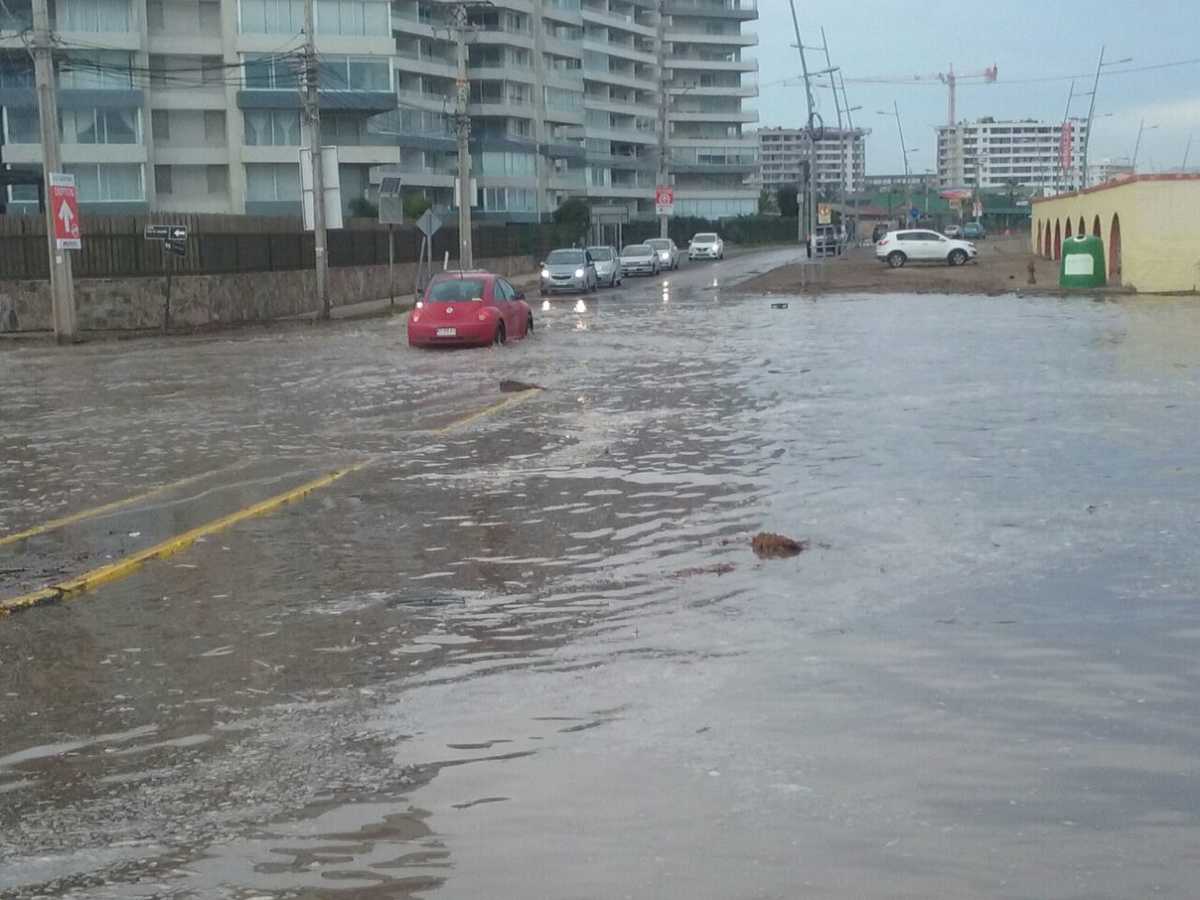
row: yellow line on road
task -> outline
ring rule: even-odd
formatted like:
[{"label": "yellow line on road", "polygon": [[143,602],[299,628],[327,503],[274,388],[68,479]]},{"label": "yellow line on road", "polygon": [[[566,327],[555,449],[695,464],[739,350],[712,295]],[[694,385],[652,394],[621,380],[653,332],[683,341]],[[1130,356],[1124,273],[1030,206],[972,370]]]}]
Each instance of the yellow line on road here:
[{"label": "yellow line on road", "polygon": [[[266,514],[378,462],[381,457],[374,457],[337,470],[225,516],[209,522],[110,564],[18,597],[0,601],[0,618],[43,604],[69,598],[131,575],[148,561],[166,559],[186,549],[200,539],[222,531],[245,520]],[[433,434],[444,434],[517,404],[540,390],[530,390],[507,398],[434,430]],[[99,514],[96,509],[57,521],[61,525]],[[132,502],[138,498],[131,498],[116,505]],[[143,496],[183,483],[179,482]],[[47,523],[42,530],[48,530],[52,523]]]},{"label": "yellow line on road", "polygon": [[188,477],[175,482],[158,486],[143,493],[58,518],[53,519],[19,532],[0,536],[0,547],[14,543],[117,510],[151,498],[168,491],[188,485],[212,476],[223,470],[215,470],[209,472]]}]

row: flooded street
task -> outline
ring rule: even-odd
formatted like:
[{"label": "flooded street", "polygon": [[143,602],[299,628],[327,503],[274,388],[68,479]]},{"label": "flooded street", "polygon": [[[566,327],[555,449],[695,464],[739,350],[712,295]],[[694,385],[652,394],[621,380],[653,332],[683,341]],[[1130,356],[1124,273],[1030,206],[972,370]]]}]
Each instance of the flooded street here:
[{"label": "flooded street", "polygon": [[[0,618],[0,897],[661,898],[1002,898],[1016,900],[1194,896],[1200,873],[1200,606],[1200,477],[1200,301],[921,296],[742,297],[735,282],[793,259],[776,250],[683,270],[584,298],[533,299],[537,336],[496,349],[443,353],[410,350],[401,318],[73,348],[0,347],[0,535],[37,532],[0,545],[0,600],[82,574],[335,471],[365,465],[275,510],[237,522],[75,599]],[[749,539],[765,529],[812,542],[793,559],[757,560]],[[543,385],[542,393],[500,394],[502,378]],[[73,522],[52,520],[130,498],[131,502]]]}]

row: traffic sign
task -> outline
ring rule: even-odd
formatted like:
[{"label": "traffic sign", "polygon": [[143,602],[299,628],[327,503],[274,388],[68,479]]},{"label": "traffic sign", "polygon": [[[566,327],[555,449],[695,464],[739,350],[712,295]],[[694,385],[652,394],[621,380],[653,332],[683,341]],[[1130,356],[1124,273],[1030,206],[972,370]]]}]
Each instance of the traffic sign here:
[{"label": "traffic sign", "polygon": [[920,219],[921,215],[921,210],[917,207],[910,207],[909,213],[910,219],[915,222]]},{"label": "traffic sign", "polygon": [[832,206],[826,203],[822,203],[818,205],[818,224],[823,225],[828,225],[832,224]]},{"label": "traffic sign", "polygon": [[169,252],[179,256],[186,256],[186,241],[182,240],[168,239],[163,241],[163,246],[164,252]]},{"label": "traffic sign", "polygon": [[53,218],[56,249],[81,249],[81,236],[79,211],[75,176],[63,173],[49,173],[51,211]]},{"label": "traffic sign", "polygon": [[168,226],[162,225],[146,225],[144,229],[144,238],[147,240],[166,240],[170,238],[170,230]]},{"label": "traffic sign", "polygon": [[442,221],[431,209],[427,209],[417,221],[417,226],[426,237],[432,237],[442,226]]},{"label": "traffic sign", "polygon": [[656,187],[655,198],[656,214],[662,216],[664,215],[669,216],[673,215],[674,209],[674,190],[672,186],[666,185],[660,185]]}]

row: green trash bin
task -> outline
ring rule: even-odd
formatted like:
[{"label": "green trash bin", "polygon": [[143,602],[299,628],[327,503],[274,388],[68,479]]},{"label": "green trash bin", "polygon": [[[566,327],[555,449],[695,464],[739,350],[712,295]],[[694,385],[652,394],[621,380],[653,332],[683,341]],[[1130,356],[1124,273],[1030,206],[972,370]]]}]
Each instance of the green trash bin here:
[{"label": "green trash bin", "polygon": [[1067,238],[1062,245],[1062,251],[1060,277],[1060,286],[1064,288],[1092,288],[1101,287],[1106,284],[1106,272],[1103,242],[1099,237],[1088,235]]}]

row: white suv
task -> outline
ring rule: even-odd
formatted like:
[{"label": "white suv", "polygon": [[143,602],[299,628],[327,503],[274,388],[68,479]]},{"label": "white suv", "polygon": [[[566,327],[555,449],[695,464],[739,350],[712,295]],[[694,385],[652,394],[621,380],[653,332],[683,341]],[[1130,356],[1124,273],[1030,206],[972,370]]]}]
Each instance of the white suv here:
[{"label": "white suv", "polygon": [[951,239],[932,231],[920,230],[889,231],[876,245],[875,252],[876,258],[894,268],[902,267],[908,262],[939,262],[954,266],[962,265],[978,256],[975,244],[967,241]]},{"label": "white suv", "polygon": [[688,253],[689,261],[701,258],[723,259],[724,247],[722,239],[715,233],[696,233],[689,242]]}]

